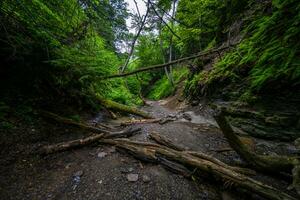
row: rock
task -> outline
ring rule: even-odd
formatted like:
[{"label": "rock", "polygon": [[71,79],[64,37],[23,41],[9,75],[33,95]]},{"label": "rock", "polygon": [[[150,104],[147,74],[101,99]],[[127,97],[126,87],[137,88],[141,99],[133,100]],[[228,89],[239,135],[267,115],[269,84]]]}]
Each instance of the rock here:
[{"label": "rock", "polygon": [[130,182],[136,182],[138,180],[139,176],[138,174],[128,174],[127,176],[127,180]]},{"label": "rock", "polygon": [[210,144],[205,144],[205,147],[208,148],[210,147]]},{"label": "rock", "polygon": [[97,155],[98,158],[103,158],[107,156],[107,153],[105,152],[99,152]]},{"label": "rock", "polygon": [[133,172],[135,170],[131,167],[129,167],[128,170],[128,172]]},{"label": "rock", "polygon": [[149,176],[145,175],[143,175],[142,178],[143,182],[146,183],[150,182],[151,180]]},{"label": "rock", "polygon": [[75,172],[73,176],[80,177],[82,176],[84,172],[82,170],[78,170],[80,171]]},{"label": "rock", "polygon": [[193,119],[191,117],[190,114],[187,113],[183,113],[182,117],[187,120],[190,121]]},{"label": "rock", "polygon": [[192,107],[193,106],[197,106],[199,103],[199,102],[195,100],[191,102]]},{"label": "rock", "polygon": [[134,168],[130,167],[128,168],[121,168],[120,171],[122,173],[129,173],[134,171]]}]

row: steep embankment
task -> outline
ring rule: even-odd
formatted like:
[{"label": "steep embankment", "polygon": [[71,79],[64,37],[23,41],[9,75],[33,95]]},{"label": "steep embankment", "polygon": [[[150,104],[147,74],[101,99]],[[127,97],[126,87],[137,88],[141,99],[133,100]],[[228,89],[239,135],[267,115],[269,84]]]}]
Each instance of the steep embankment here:
[{"label": "steep embankment", "polygon": [[249,9],[244,12],[239,19],[230,26],[229,31],[229,39],[222,45],[236,44],[230,51],[222,52],[216,57],[208,62],[196,66],[203,70],[194,74],[188,81],[185,90],[186,95],[195,100],[200,101],[204,99],[209,100],[215,106],[223,107],[227,114],[231,116],[231,120],[232,124],[247,133],[261,138],[278,140],[293,141],[300,136],[300,87],[299,82],[300,78],[299,55],[300,51],[298,39],[300,18],[298,12],[300,6],[298,1],[264,1],[264,3],[255,4]]}]

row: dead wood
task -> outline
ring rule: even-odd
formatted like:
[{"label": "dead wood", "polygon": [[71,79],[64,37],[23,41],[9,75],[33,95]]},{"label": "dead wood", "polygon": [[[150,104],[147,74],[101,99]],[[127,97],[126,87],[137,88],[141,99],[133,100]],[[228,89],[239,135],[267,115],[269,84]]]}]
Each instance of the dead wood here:
[{"label": "dead wood", "polygon": [[131,129],[125,130],[118,132],[114,132],[110,134],[107,134],[103,133],[79,139],[58,143],[59,144],[48,145],[41,147],[38,151],[39,154],[50,154],[58,152],[66,151],[72,149],[82,147],[94,143],[99,140],[104,138],[107,139],[117,138],[128,137],[132,136],[136,134],[140,131],[139,127],[138,129]]},{"label": "dead wood", "polygon": [[125,113],[133,114],[139,116],[140,116],[147,119],[152,119],[152,116],[151,116],[147,113],[134,107],[132,107],[115,102],[107,99],[105,99],[99,95],[96,95],[97,100],[101,103],[100,104],[108,109],[110,109],[118,111]]},{"label": "dead wood", "polygon": [[62,142],[57,144],[44,146],[39,149],[38,152],[38,153],[43,155],[46,154],[50,154],[76,148],[79,147],[85,146],[94,142],[102,138],[105,134],[104,133],[100,134],[91,136],[81,139],[74,140],[66,142]]},{"label": "dead wood", "polygon": [[122,126],[127,126],[137,124],[141,124],[154,123],[158,122],[162,119],[138,119],[136,120],[132,120],[126,121],[121,123]]},{"label": "dead wood", "polygon": [[151,132],[153,133],[150,133],[149,137],[159,144],[166,146],[172,149],[174,149],[180,151],[186,150],[184,148],[174,144],[171,140],[167,138],[156,132]]},{"label": "dead wood", "polygon": [[206,154],[200,152],[190,151],[185,151],[185,149],[175,144],[169,139],[165,137],[158,133],[154,132],[149,135],[149,137],[152,139],[157,142],[157,143],[179,151],[184,151],[184,152],[196,157],[203,159],[208,160],[212,162],[225,168],[227,167],[231,170],[244,174],[249,175],[254,175],[256,174],[255,171],[251,170],[246,168],[234,167],[229,166],[221,161],[213,157]]},{"label": "dead wood", "polygon": [[254,152],[247,147],[249,146],[245,146],[237,136],[227,121],[223,113],[224,112],[220,112],[214,117],[217,122],[221,130],[232,148],[251,166],[256,169],[261,171],[268,172],[278,173],[281,172],[287,172],[291,173],[291,171],[293,168],[296,161],[297,160],[293,157],[281,156],[266,156],[258,155]]},{"label": "dead wood", "polygon": [[102,143],[114,145],[125,150],[132,155],[137,158],[146,161],[160,163],[161,158],[169,160],[180,164],[189,167],[196,168],[202,172],[209,174],[217,180],[227,183],[229,182],[232,183],[232,187],[241,188],[248,190],[249,192],[253,192],[264,197],[268,199],[275,200],[290,200],[295,199],[287,194],[272,187],[250,178],[238,172],[231,170],[230,167],[225,164],[219,165],[218,162],[212,162],[206,159],[192,155],[187,152],[174,150],[170,148],[161,145],[146,143],[144,143],[148,145],[144,145],[140,142],[131,141],[122,139],[115,140],[109,139],[101,140],[101,144]]},{"label": "dead wood", "polygon": [[68,118],[62,117],[56,114],[46,111],[39,111],[39,114],[45,117],[60,123],[71,125],[84,130],[96,133],[104,133],[108,134],[112,132],[110,131],[108,131],[108,130],[96,127],[90,126],[86,124],[79,122],[77,122]]},{"label": "dead wood", "polygon": [[200,58],[204,60],[207,59],[211,59],[213,55],[221,51],[223,51],[230,48],[236,44],[231,44],[233,45],[225,46],[208,50],[203,52],[199,52],[198,54],[183,58],[178,59],[167,63],[161,64],[145,67],[140,68],[136,70],[134,70],[130,72],[120,74],[116,74],[104,77],[100,77],[101,80],[110,79],[112,78],[123,77],[135,74],[142,72],[154,70],[163,68],[169,66],[174,65],[180,63],[197,58]]},{"label": "dead wood", "polygon": [[154,123],[158,123],[162,125],[176,120],[176,118],[175,118],[165,117],[167,118],[151,119],[141,119],[126,121],[120,124],[123,126],[127,126],[135,124],[141,124]]}]

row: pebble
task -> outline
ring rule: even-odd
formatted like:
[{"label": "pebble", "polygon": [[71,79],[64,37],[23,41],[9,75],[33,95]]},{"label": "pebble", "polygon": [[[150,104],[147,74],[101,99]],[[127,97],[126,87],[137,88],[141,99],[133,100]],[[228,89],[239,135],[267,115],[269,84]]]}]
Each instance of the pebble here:
[{"label": "pebble", "polygon": [[150,182],[151,180],[149,176],[145,175],[143,175],[142,178],[143,182],[146,183]]},{"label": "pebble", "polygon": [[138,174],[128,174],[127,176],[127,180],[130,182],[136,182],[138,180],[139,176]]},{"label": "pebble", "polygon": [[80,170],[76,172],[75,171],[74,176],[81,177],[82,176],[84,172],[81,170]]},{"label": "pebble", "polygon": [[103,158],[107,156],[107,153],[105,152],[99,152],[97,155],[98,158]]},{"label": "pebble", "polygon": [[134,171],[135,170],[131,167],[127,168],[121,168],[120,171],[122,173],[129,173]]}]

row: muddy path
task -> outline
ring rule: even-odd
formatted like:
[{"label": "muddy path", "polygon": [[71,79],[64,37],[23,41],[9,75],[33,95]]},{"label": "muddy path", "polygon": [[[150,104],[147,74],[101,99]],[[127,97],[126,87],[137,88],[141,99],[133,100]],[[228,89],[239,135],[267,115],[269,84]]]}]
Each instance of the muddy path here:
[{"label": "muddy path", "polygon": [[[110,199],[114,200],[133,199],[173,199],[183,200],[196,199],[248,199],[230,191],[226,188],[213,182],[209,179],[187,179],[180,175],[173,173],[158,165],[139,161],[126,154],[118,152],[113,146],[95,145],[43,157],[28,155],[20,158],[11,164],[1,168],[0,190],[1,194],[0,199],[75,199]],[[169,109],[167,101],[150,101],[142,109],[157,117],[164,117],[170,115],[180,116],[178,120],[162,125],[158,123],[133,125],[142,129],[141,133],[130,138],[141,141],[149,141],[148,134],[152,132],[157,132],[169,138],[176,144],[190,150],[200,151],[214,156],[228,163],[233,164],[242,162],[237,154],[233,151],[218,152],[218,150],[229,148],[228,143],[219,130],[211,116],[208,109],[200,108],[195,112],[196,108],[191,108],[184,106],[179,106],[175,109]],[[259,176],[258,178],[276,185],[287,187],[287,183],[267,177]],[[112,125],[117,124],[132,117],[128,117],[105,122]],[[53,142],[67,140],[65,135],[55,135]],[[103,121],[101,116],[97,116],[89,122]],[[258,141],[245,139],[251,146]],[[80,133],[75,133],[69,138],[79,137]],[[73,131],[67,128],[67,132]]]}]

